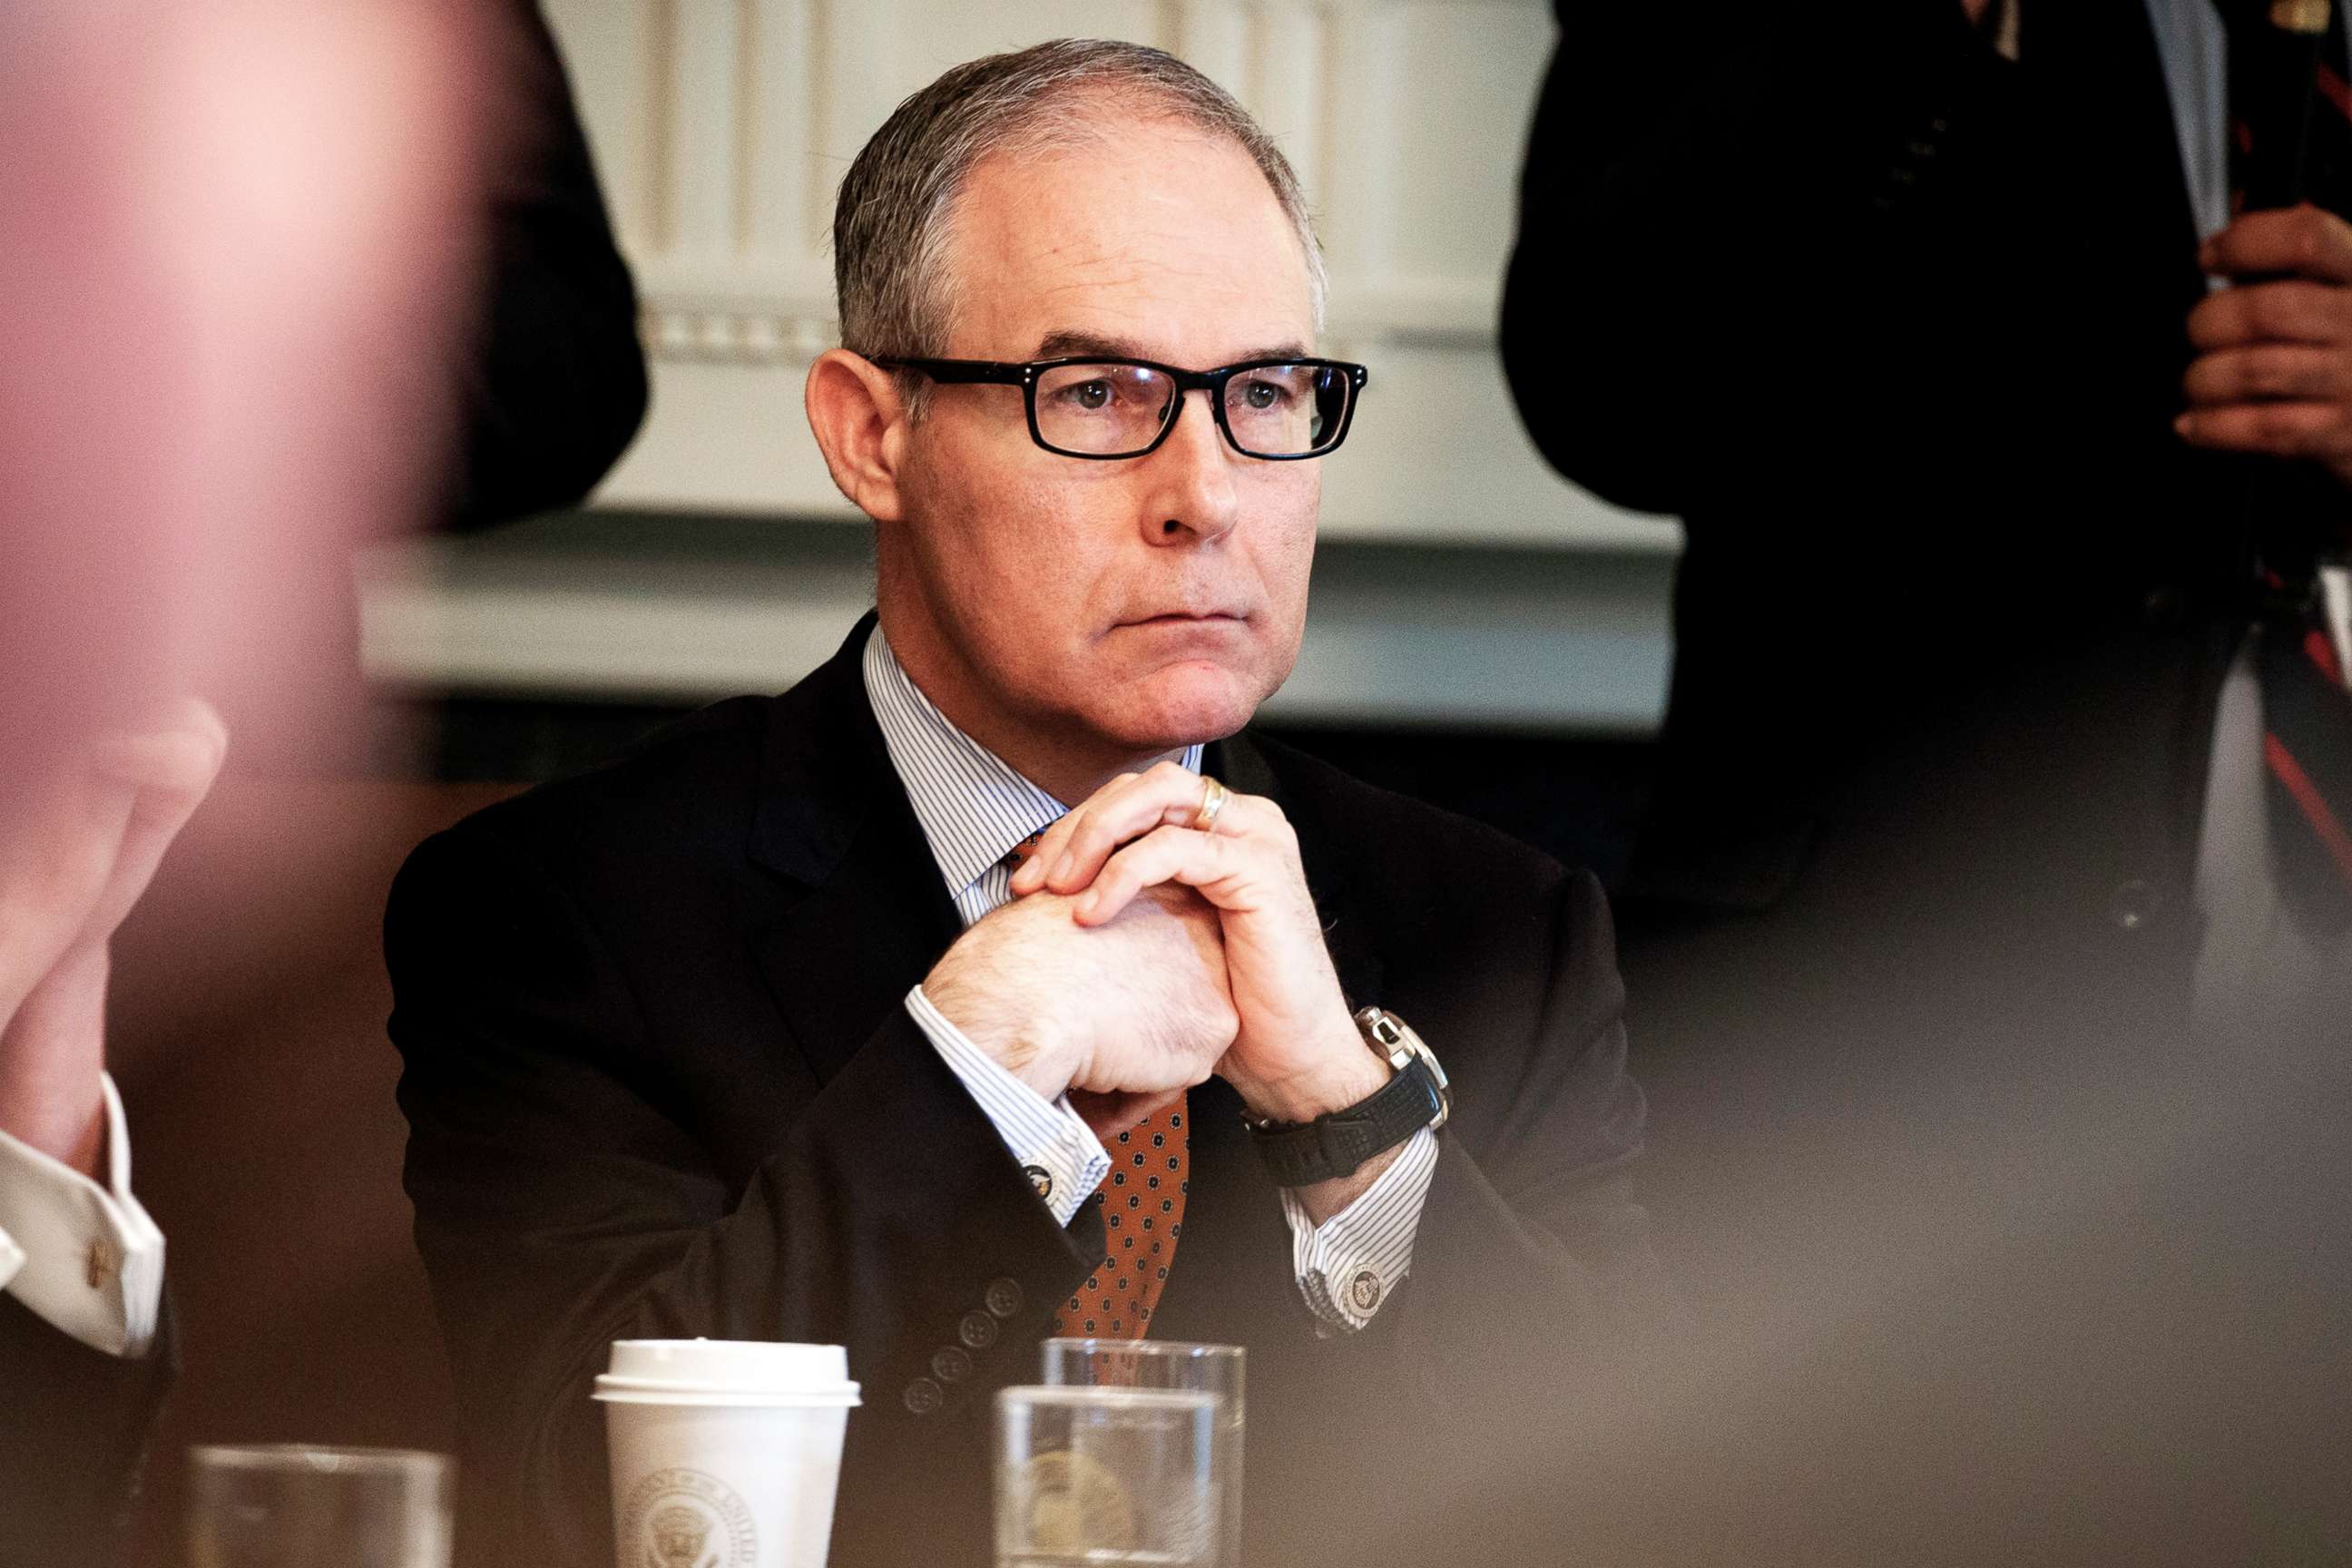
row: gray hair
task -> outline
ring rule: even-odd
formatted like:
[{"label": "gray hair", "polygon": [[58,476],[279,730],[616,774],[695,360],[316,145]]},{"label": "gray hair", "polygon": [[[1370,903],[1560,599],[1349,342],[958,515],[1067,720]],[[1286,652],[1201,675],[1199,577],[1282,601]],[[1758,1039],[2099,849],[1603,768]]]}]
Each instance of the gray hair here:
[{"label": "gray hair", "polygon": [[1295,173],[1275,142],[1232,95],[1196,69],[1164,51],[1134,43],[1064,38],[956,66],[902,102],[856,155],[838,189],[834,226],[836,292],[844,347],[868,356],[940,356],[949,342],[954,307],[944,262],[955,201],[972,169],[992,153],[1034,156],[1085,142],[1101,131],[1074,110],[1096,92],[1126,98],[1239,145],[1253,157],[1297,231],[1307,264],[1316,322],[1319,328],[1328,283],[1307,203]]}]

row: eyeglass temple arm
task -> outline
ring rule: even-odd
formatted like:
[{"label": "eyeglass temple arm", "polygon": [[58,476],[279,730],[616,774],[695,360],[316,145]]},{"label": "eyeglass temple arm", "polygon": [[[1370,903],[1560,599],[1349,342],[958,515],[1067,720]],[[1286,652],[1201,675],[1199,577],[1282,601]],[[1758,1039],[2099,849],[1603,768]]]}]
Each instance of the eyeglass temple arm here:
[{"label": "eyeglass temple arm", "polygon": [[868,362],[885,370],[914,370],[942,384],[1022,384],[1026,378],[1026,367],[1020,363],[887,356],[875,356]]}]

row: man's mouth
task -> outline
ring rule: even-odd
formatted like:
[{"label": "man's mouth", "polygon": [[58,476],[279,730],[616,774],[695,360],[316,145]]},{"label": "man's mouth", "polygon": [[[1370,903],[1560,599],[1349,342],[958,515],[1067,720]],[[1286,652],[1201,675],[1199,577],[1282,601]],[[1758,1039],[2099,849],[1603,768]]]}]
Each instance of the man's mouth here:
[{"label": "man's mouth", "polygon": [[1210,625],[1221,623],[1238,623],[1247,618],[1245,614],[1239,611],[1216,609],[1213,610],[1177,610],[1133,619],[1125,624],[1134,626],[1160,626]]}]

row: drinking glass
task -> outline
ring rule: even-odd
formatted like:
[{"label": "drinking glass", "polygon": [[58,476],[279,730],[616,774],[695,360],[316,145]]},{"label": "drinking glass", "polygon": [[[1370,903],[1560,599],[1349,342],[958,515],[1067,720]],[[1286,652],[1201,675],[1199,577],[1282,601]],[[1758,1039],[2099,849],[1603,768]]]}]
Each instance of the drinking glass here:
[{"label": "drinking glass", "polygon": [[1213,1568],[1218,1548],[1220,1500],[1213,1454],[1220,1408],[1218,1395],[1201,1391],[1031,1386],[1004,1388],[997,1395],[995,1535],[997,1568]]},{"label": "drinking glass", "polygon": [[409,1450],[280,1446],[192,1447],[187,1541],[191,1568],[449,1568],[452,1539],[452,1462],[442,1455]]},{"label": "drinking glass", "polygon": [[1245,1426],[1245,1352],[1242,1347],[1192,1342],[1054,1337],[1042,1342],[1043,1380],[1047,1385],[1189,1390],[1215,1394],[1221,1400],[1214,1463],[1220,1487],[1222,1523],[1216,1560],[1217,1568],[1240,1568],[1243,1518],[1243,1480]]}]

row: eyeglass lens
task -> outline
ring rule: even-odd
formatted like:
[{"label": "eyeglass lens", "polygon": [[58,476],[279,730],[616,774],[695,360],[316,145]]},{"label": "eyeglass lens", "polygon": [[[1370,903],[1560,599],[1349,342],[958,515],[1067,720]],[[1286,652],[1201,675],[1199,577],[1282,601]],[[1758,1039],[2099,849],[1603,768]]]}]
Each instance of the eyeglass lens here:
[{"label": "eyeglass lens", "polygon": [[[1055,367],[1039,376],[1034,395],[1038,433],[1047,445],[1073,452],[1104,456],[1136,454],[1152,446],[1172,416],[1177,389],[1171,377],[1148,367],[1114,363],[1078,363]],[[1344,372],[1310,363],[1255,367],[1233,374],[1223,388],[1223,414],[1234,445],[1248,455],[1288,458],[1316,451],[1341,427],[1350,388]]]}]

